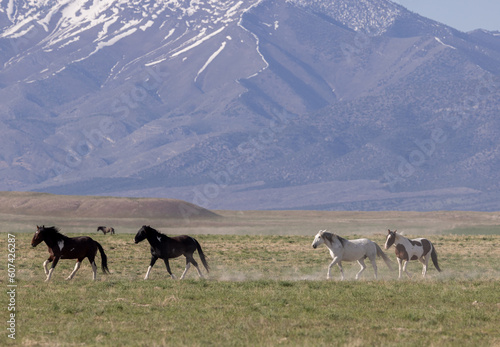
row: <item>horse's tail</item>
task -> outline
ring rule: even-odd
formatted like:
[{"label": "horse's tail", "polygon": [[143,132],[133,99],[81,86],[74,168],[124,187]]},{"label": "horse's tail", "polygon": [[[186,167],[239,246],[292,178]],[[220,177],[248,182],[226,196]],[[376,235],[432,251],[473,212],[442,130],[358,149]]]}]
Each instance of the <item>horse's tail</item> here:
[{"label": "horse's tail", "polygon": [[109,270],[107,264],[107,257],[102,247],[99,242],[95,241],[101,256],[101,264],[102,270],[104,274],[109,273]]},{"label": "horse's tail", "polygon": [[385,254],[378,244],[375,243],[375,244],[377,251],[377,255],[383,258],[384,261],[390,270],[392,270],[391,262],[389,257]]},{"label": "horse's tail", "polygon": [[209,271],[209,266],[207,262],[206,258],[202,250],[201,246],[197,240],[193,238],[194,242],[195,241],[198,253],[202,262],[204,266],[207,271],[207,274]]},{"label": "horse's tail", "polygon": [[434,246],[432,244],[431,258],[434,265],[439,272],[441,272],[441,270],[438,264],[437,253],[435,250]]}]

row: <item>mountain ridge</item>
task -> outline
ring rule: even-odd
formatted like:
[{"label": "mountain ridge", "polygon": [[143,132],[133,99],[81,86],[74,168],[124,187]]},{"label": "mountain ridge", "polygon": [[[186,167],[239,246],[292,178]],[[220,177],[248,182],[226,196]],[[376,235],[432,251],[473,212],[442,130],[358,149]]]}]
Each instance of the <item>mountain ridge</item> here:
[{"label": "mountain ridge", "polygon": [[[296,0],[272,2],[264,1],[185,2],[147,1],[138,4],[125,2],[48,1],[38,13],[23,2],[13,1],[10,13],[2,2],[0,45],[0,92],[3,153],[0,157],[1,190],[31,190],[68,194],[170,197],[204,203],[203,207],[225,209],[237,204],[230,195],[239,196],[238,208],[246,209],[327,206],[338,209],[343,205],[333,197],[305,203],[286,201],[287,191],[306,191],[311,185],[320,184],[325,192],[336,192],[344,186],[360,185],[366,192],[356,190],[346,207],[376,209],[396,208],[400,205],[425,210],[439,204],[444,209],[475,209],[483,196],[485,203],[479,209],[498,210],[500,201],[491,197],[498,191],[499,144],[497,111],[500,81],[500,37],[485,31],[463,33],[415,14],[394,3],[385,0],[324,2]],[[261,196],[239,194],[248,188],[270,195],[267,202]],[[424,199],[420,192],[428,192],[432,198]]]}]

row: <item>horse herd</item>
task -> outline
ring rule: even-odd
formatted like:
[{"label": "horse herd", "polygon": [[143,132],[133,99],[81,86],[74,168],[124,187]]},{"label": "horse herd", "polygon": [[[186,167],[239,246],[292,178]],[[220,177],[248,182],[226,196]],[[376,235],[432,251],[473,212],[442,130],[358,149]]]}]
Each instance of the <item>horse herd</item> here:
[{"label": "horse herd", "polygon": [[[327,279],[331,279],[331,267],[336,264],[339,268],[341,273],[341,280],[345,279],[342,266],[342,261],[357,261],[361,268],[354,278],[358,279],[361,274],[366,268],[364,259],[368,258],[373,266],[375,279],[377,276],[376,256],[382,257],[387,266],[392,270],[390,260],[376,243],[366,238],[353,240],[347,240],[339,236],[324,230],[320,230],[315,237],[311,247],[315,248],[323,243],[327,246],[333,259],[328,268]],[[410,240],[396,231],[388,230],[385,245],[386,251],[394,244],[396,249],[395,253],[399,264],[399,279],[401,278],[403,270],[410,279],[411,277],[406,269],[407,263],[411,260],[419,260],[423,265],[422,276],[425,277],[427,271],[429,256],[439,273],[441,270],[438,265],[437,254],[433,245],[430,241],[424,238],[419,238]]]},{"label": "horse herd", "polygon": [[[42,264],[46,275],[46,282],[50,280],[55,267],[60,259],[77,259],[74,269],[66,280],[72,279],[80,267],[82,261],[87,257],[92,267],[94,280],[96,279],[97,267],[95,259],[98,250],[101,257],[101,266],[103,273],[109,273],[107,262],[107,257],[102,246],[98,242],[87,236],[80,236],[71,238],[61,233],[57,227],[38,226],[30,245],[34,248],[43,241],[47,244],[50,257]],[[138,231],[134,239],[135,244],[147,239],[150,245],[151,259],[144,280],[148,279],[152,268],[159,258],[163,260],[171,277],[175,279],[170,268],[169,259],[184,255],[186,259],[186,267],[180,279],[184,278],[191,265],[194,265],[200,277],[203,275],[193,255],[196,250],[208,274],[209,266],[199,243],[195,238],[185,235],[170,237],[161,233],[149,226],[144,225]],[[366,267],[364,259],[368,258],[373,266],[375,278],[377,278],[376,256],[382,257],[387,266],[392,270],[390,260],[376,243],[366,238],[353,240],[348,240],[325,230],[320,230],[315,237],[311,247],[316,248],[323,243],[327,246],[333,259],[328,267],[327,278],[331,279],[331,269],[336,263],[340,270],[342,281],[344,277],[342,261],[350,262],[357,261],[361,268],[355,277],[357,280]],[[432,243],[424,238],[420,238],[411,240],[394,231],[389,230],[384,247],[388,250],[394,243],[399,267],[399,279],[403,271],[410,277],[406,269],[409,260],[419,260],[423,265],[422,276],[426,275],[428,262],[430,257],[437,270],[441,271],[438,264],[437,254]],[[98,227],[98,231],[114,234],[114,228]],[[47,268],[48,263],[52,263],[51,268]]]}]

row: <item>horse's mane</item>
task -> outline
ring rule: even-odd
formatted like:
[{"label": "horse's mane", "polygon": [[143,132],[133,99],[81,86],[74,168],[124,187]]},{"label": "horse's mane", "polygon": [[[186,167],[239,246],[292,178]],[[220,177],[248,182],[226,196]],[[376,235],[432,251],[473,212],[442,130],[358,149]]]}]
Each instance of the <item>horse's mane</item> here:
[{"label": "horse's mane", "polygon": [[60,229],[54,226],[48,227],[42,226],[42,228],[43,228],[45,232],[51,233],[55,233],[60,234]]},{"label": "horse's mane", "polygon": [[164,234],[148,225],[144,225],[143,228],[147,229],[156,233],[157,234],[158,234],[166,236],[168,236]]},{"label": "horse's mane", "polygon": [[328,235],[328,237],[331,241],[335,236],[339,240],[343,248],[347,240],[333,233],[325,231],[323,234],[324,235]]},{"label": "horse's mane", "polygon": [[346,242],[348,241],[348,240],[337,235],[335,235],[341,243],[342,247],[344,247]]},{"label": "horse's mane", "polygon": [[67,236],[66,236],[60,232],[60,229],[54,226],[48,227],[42,226],[44,232],[54,237],[59,238],[67,238]]}]

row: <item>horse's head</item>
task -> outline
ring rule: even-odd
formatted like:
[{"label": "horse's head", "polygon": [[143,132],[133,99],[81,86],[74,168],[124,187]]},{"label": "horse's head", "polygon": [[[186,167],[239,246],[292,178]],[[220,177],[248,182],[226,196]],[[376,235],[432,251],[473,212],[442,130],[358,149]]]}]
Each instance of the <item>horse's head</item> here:
[{"label": "horse's head", "polygon": [[325,230],[320,230],[316,235],[312,244],[312,247],[315,248],[316,248],[323,243],[324,243],[323,234],[327,231]]},{"label": "horse's head", "polygon": [[43,226],[38,226],[37,224],[37,229],[32,239],[31,243],[32,247],[35,247],[43,241],[44,241],[44,233],[45,227]]},{"label": "horse's head", "polygon": [[142,241],[147,238],[147,232],[150,227],[145,225],[143,225],[138,231],[134,239],[134,241],[136,244]]},{"label": "horse's head", "polygon": [[398,230],[392,231],[389,229],[388,228],[388,233],[385,244],[385,248],[386,250],[390,248],[394,243],[396,239],[396,235],[397,231]]}]

